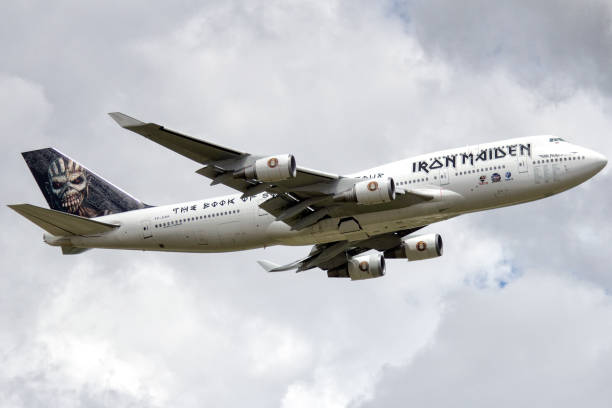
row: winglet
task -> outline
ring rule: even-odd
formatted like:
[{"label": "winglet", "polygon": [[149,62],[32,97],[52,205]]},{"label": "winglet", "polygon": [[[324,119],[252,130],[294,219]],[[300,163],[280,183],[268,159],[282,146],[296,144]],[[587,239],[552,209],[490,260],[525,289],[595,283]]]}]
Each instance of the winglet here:
[{"label": "winglet", "polygon": [[279,267],[279,265],[266,260],[258,260],[257,263],[264,269],[268,272],[272,272],[274,269]]},{"label": "winglet", "polygon": [[268,272],[278,272],[291,270],[300,267],[306,258],[284,265],[280,266],[272,262],[265,260],[257,260],[258,264],[264,268]]},{"label": "winglet", "polygon": [[137,127],[145,125],[145,123],[138,120],[122,113],[118,112],[107,113],[122,127],[125,128]]}]

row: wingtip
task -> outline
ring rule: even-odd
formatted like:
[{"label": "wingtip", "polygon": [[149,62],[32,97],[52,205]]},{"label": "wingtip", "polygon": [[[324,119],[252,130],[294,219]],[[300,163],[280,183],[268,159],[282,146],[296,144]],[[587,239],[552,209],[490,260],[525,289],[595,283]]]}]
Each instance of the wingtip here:
[{"label": "wingtip", "polygon": [[22,157],[25,159],[30,155],[36,153],[41,152],[48,151],[61,154],[58,150],[52,147],[44,147],[46,148],[42,148],[31,150],[21,152]]},{"label": "wingtip", "polygon": [[268,272],[270,272],[274,269],[279,267],[280,266],[272,262],[265,260],[258,260],[257,262],[262,268]]},{"label": "wingtip", "polygon": [[138,120],[134,118],[124,114],[120,112],[111,112],[107,114],[121,126],[121,127],[126,128],[135,127],[145,125],[145,123]]}]

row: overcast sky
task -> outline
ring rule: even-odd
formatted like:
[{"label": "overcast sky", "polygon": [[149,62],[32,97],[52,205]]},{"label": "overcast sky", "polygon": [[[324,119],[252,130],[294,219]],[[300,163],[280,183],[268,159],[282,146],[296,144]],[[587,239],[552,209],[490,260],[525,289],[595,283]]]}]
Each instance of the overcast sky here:
[{"label": "overcast sky", "polygon": [[[59,250],[43,244],[41,230],[4,206],[0,212],[2,256],[0,260],[0,406],[14,407],[151,407],[252,406],[256,407],[503,406],[609,407],[612,400],[612,272],[610,264],[612,176],[609,168],[577,188],[542,201],[460,217],[426,228],[444,235],[445,256],[425,262],[390,261],[385,278],[359,282],[326,279],[324,272],[267,274],[254,262],[263,257],[283,264],[305,255],[310,248],[270,248],[231,254],[166,254],[93,250],[77,256],[62,256]],[[534,134],[555,134],[612,157],[612,2],[596,0],[428,1],[181,1],[167,2],[4,1],[0,17],[1,203],[46,204],[19,152],[52,145],[149,204],[162,204],[209,197],[229,192],[196,174],[197,164],[117,126],[105,113],[118,111],[227,146],[255,153],[294,153],[301,165],[342,174],[429,151]]]}]

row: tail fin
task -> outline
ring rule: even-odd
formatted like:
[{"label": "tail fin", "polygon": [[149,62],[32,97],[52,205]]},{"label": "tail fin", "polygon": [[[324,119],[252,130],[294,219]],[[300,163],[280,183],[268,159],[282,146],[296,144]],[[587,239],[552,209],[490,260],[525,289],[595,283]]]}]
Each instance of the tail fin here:
[{"label": "tail fin", "polygon": [[22,153],[25,160],[50,207],[55,210],[71,214],[89,218],[144,208],[148,206],[56,150],[51,148],[47,148]]}]

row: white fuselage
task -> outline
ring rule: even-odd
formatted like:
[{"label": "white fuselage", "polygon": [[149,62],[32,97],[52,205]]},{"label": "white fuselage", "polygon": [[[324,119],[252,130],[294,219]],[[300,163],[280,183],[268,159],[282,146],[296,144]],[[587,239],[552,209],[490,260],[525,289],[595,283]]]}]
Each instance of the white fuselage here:
[{"label": "white fuselage", "polygon": [[589,179],[605,166],[606,160],[600,153],[562,141],[552,136],[533,136],[459,148],[422,155],[359,172],[350,176],[368,178],[391,177],[395,180],[397,190],[423,191],[436,194],[433,200],[407,204],[405,207],[369,212],[365,205],[362,212],[352,215],[362,229],[347,231],[340,228],[341,218],[327,218],[306,229],[294,231],[286,224],[260,208],[259,204],[271,197],[266,193],[244,199],[238,194],[119,213],[96,218],[100,221],[120,225],[116,230],[97,236],[63,238],[58,240],[46,233],[45,241],[52,245],[65,245],[67,238],[71,246],[86,248],[106,248],[194,252],[211,252],[234,251],[276,245],[305,245],[345,240],[363,239],[371,235],[419,227],[470,212],[511,205],[543,198],[571,188]]}]

